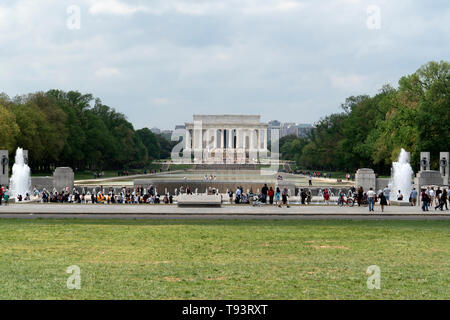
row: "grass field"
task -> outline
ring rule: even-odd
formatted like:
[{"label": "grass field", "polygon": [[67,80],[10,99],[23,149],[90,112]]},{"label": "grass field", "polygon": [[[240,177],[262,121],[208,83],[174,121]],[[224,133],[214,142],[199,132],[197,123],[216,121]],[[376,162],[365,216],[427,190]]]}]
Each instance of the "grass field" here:
[{"label": "grass field", "polygon": [[[164,221],[22,220],[2,220],[0,222],[0,299],[309,299],[450,299],[450,223],[446,221]],[[381,290],[368,290],[366,270],[369,265],[378,265],[381,269]],[[68,290],[65,284],[70,275],[65,272],[69,265],[78,265],[81,269],[81,290]]]}]

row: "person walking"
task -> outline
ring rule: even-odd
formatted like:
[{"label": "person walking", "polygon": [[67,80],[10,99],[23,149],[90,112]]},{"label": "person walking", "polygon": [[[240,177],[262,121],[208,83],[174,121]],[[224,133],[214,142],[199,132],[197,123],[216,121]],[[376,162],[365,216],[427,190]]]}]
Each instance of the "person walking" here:
[{"label": "person walking", "polygon": [[369,211],[374,211],[375,197],[375,191],[374,193],[373,188],[369,188],[371,189],[367,192],[368,203],[369,205]]},{"label": "person walking", "polygon": [[418,193],[416,189],[417,188],[413,188],[413,190],[412,190],[410,195],[411,203],[412,206],[416,206],[417,202]]},{"label": "person walking", "polygon": [[288,209],[290,207],[288,201],[288,196],[289,198],[288,191],[287,187],[285,187],[282,193],[282,203],[284,206],[285,204]]},{"label": "person walking", "polygon": [[268,192],[269,202],[272,206],[274,202],[274,195],[275,193],[272,187],[271,186]]},{"label": "person walking", "polygon": [[307,195],[307,200],[306,198],[307,205],[310,205],[311,203],[312,198],[311,191],[308,189],[306,193]]},{"label": "person walking", "polygon": [[387,200],[384,194],[384,192],[381,192],[379,195],[380,200],[380,204],[382,211],[383,212],[384,212],[384,208],[387,204]]},{"label": "person walking", "polygon": [[435,210],[438,208],[442,211],[445,204],[446,210],[448,210],[447,201],[448,197],[448,193],[446,189],[444,189],[440,195],[440,201],[439,205]]}]

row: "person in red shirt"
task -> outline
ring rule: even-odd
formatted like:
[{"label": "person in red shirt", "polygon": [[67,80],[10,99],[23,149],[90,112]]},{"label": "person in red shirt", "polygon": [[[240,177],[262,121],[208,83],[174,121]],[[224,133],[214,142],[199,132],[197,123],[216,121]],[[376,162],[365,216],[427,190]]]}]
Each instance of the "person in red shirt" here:
[{"label": "person in red shirt", "polygon": [[274,197],[274,191],[272,187],[270,187],[270,189],[268,191],[269,202],[272,206],[273,203]]}]

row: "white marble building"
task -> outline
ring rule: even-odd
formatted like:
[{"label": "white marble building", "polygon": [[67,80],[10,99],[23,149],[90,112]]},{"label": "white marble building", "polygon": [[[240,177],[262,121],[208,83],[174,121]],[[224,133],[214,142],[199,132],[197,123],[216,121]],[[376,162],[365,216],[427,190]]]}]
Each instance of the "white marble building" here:
[{"label": "white marble building", "polygon": [[230,164],[259,163],[261,158],[267,157],[267,132],[268,124],[260,122],[260,115],[193,115],[193,123],[186,123],[185,152],[194,154],[194,163],[208,163],[212,164],[225,163]]}]

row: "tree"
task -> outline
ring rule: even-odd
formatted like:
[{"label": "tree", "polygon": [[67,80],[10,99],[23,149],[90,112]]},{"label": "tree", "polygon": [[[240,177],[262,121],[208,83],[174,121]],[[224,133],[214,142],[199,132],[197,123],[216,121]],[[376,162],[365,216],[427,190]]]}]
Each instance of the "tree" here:
[{"label": "tree", "polygon": [[6,107],[0,104],[0,149],[10,150],[9,151],[11,154],[17,146],[17,139],[20,133],[20,129],[16,122],[15,115]]}]

